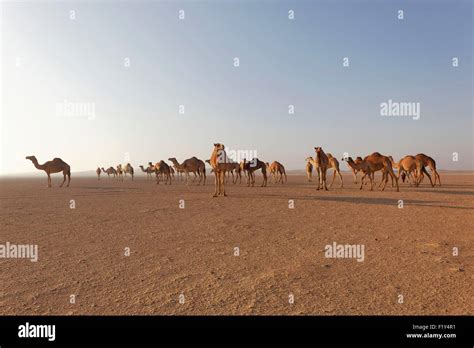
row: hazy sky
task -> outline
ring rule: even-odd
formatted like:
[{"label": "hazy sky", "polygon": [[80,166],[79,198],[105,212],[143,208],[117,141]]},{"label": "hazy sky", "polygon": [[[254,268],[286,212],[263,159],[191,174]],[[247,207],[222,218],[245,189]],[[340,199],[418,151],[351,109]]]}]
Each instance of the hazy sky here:
[{"label": "hazy sky", "polygon": [[[375,151],[393,155],[397,159],[407,154],[425,153],[434,157],[442,169],[473,169],[472,1],[378,1],[327,1],[133,1],[6,2],[2,4],[2,78],[2,105],[0,173],[26,172],[35,170],[25,155],[36,155],[40,162],[60,157],[71,165],[73,171],[90,170],[130,161],[134,166],[174,156],[181,161],[194,155],[204,160],[209,158],[214,141],[223,143],[230,149],[255,152],[264,161],[278,160],[291,169],[304,168],[306,156],[314,155],[314,145],[341,157],[345,151],[354,156],[364,156]],[[380,104],[389,100],[420,103],[421,118],[380,116]],[[76,108],[70,115],[60,108],[68,101]],[[452,67],[452,57],[458,57],[459,67]],[[94,114],[86,114],[79,107],[89,107]],[[295,105],[295,114],[288,114],[289,104]],[[453,152],[459,153],[459,162],[452,162]],[[288,19],[288,10],[294,10],[295,20]],[[185,10],[185,20],[178,19],[180,9]],[[404,20],[398,20],[398,10],[404,10]],[[349,67],[343,67],[343,57],[349,57]],[[239,57],[240,67],[234,67],[234,57]],[[179,105],[184,105],[184,114],[179,114]]]}]

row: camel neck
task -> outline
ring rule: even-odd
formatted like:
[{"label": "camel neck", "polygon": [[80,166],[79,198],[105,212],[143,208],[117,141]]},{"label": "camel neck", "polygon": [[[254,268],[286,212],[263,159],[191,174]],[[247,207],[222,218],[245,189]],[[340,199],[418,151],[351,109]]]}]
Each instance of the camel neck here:
[{"label": "camel neck", "polygon": [[42,165],[39,164],[37,160],[32,160],[32,161],[34,165],[37,169],[44,170],[45,168],[44,164]]}]

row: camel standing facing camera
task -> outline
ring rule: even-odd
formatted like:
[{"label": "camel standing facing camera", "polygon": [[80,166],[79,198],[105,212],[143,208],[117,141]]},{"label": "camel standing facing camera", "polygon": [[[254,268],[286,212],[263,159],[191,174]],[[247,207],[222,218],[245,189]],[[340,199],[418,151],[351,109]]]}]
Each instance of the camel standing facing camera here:
[{"label": "camel standing facing camera", "polygon": [[96,173],[98,177],[98,181],[99,179],[100,181],[101,169],[99,166],[96,170]]},{"label": "camel standing facing camera", "polygon": [[121,164],[117,165],[116,169],[117,175],[118,180],[123,180],[123,169]]},{"label": "camel standing facing camera", "polygon": [[127,173],[131,175],[132,179],[133,182],[134,178],[134,169],[131,165],[130,163],[127,163],[123,169],[123,171],[126,178]]},{"label": "camel standing facing camera", "polygon": [[225,151],[225,145],[218,143],[214,143],[214,147],[210,157],[209,162],[214,172],[215,176],[215,189],[213,197],[217,197],[218,195],[227,196],[225,189],[225,176],[226,172],[233,170],[235,167],[235,163],[231,162],[227,155]]},{"label": "camel standing facing camera", "polygon": [[48,187],[52,187],[50,174],[62,172],[63,174],[63,181],[59,187],[62,187],[66,180],[66,176],[68,178],[67,187],[69,187],[71,176],[70,166],[61,159],[59,158],[55,158],[51,161],[45,162],[44,164],[40,165],[37,160],[35,156],[27,156],[26,159],[31,160],[35,167],[40,170],[44,170],[46,172],[48,179]]},{"label": "camel standing facing camera", "polygon": [[158,185],[160,180],[160,175],[164,176],[165,178],[165,185],[167,184],[169,179],[169,183],[171,186],[171,174],[170,167],[167,163],[162,160],[161,161],[156,163],[154,167],[155,168],[156,180]]},{"label": "camel standing facing camera", "polygon": [[[341,182],[340,186],[342,189],[343,185],[343,181],[342,176],[340,172],[339,163],[335,157],[334,157],[329,153],[327,153],[328,161],[328,169],[334,169],[333,176],[331,183],[328,187],[332,187],[336,177],[336,172],[339,176]],[[316,171],[318,168],[318,164],[317,166],[316,160],[309,156],[306,160],[311,166],[316,168]]]},{"label": "camel standing facing camera", "polygon": [[329,164],[329,160],[328,157],[322,149],[321,147],[315,147],[316,157],[316,169],[318,173],[318,185],[317,190],[323,189],[323,188],[327,191],[326,179],[326,175]]},{"label": "camel standing facing camera", "polygon": [[312,157],[308,157],[307,159],[306,157],[306,168],[305,168],[308,180],[308,182],[310,182],[312,181],[312,177],[313,165],[311,161],[310,163],[309,159],[312,159]]}]

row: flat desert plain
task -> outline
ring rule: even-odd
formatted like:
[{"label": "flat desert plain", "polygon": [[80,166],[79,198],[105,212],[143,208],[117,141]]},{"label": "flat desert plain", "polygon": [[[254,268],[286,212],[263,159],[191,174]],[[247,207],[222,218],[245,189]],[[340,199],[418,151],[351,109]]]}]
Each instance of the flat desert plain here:
[{"label": "flat desert plain", "polygon": [[[141,314],[189,315],[210,314],[294,314],[341,315],[474,314],[474,174],[469,172],[459,173],[441,172],[442,187],[431,188],[426,181],[418,188],[401,183],[399,194],[388,185],[386,192],[359,190],[348,173],[344,174],[344,189],[339,188],[339,181],[327,192],[318,191],[303,175],[289,175],[285,185],[270,183],[266,188],[227,184],[228,197],[211,198],[215,179],[209,173],[206,186],[187,186],[174,180],[172,186],[158,185],[138,172],[135,180],[118,181],[72,175],[71,188],[58,188],[62,176],[53,176],[53,188],[47,189],[44,172],[30,178],[4,178],[0,180],[1,216],[1,243],[38,244],[38,260],[0,258],[0,313],[20,315]],[[354,258],[325,258],[325,246],[334,243],[364,245],[364,258],[361,263]],[[70,303],[71,295],[75,295],[75,303]]]}]

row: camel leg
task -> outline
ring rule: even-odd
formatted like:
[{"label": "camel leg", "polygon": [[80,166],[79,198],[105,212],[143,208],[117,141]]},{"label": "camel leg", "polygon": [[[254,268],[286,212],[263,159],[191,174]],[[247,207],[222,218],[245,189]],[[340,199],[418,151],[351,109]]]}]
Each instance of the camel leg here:
[{"label": "camel leg", "polygon": [[214,171],[215,179],[215,190],[213,196],[213,197],[217,197],[218,189],[218,176],[217,171]]},{"label": "camel leg", "polygon": [[[398,179],[393,172],[393,170],[388,172],[391,177],[393,183],[394,179],[395,180],[397,191],[398,192],[399,192]],[[388,177],[387,180],[388,182]]]},{"label": "camel leg", "polygon": [[361,179],[360,191],[361,190],[362,190],[364,183],[364,178],[365,178],[367,174],[364,174]]},{"label": "camel leg", "polygon": [[51,182],[51,178],[49,173],[47,173],[48,181],[48,187],[52,187]]},{"label": "camel leg", "polygon": [[357,171],[353,170],[353,183],[356,184],[357,184],[357,177],[356,172]]},{"label": "camel leg", "polygon": [[340,187],[343,188],[343,180],[342,176],[340,172],[340,170],[337,171],[337,172],[340,178],[341,182],[341,183]]},{"label": "camel leg", "polygon": [[334,168],[332,180],[329,186],[331,188],[334,182],[336,175],[336,171]]},{"label": "camel leg", "polygon": [[427,170],[423,167],[421,170],[424,175],[425,173],[428,178],[430,182],[432,188],[433,187],[436,185],[436,173],[435,176],[435,180],[434,184],[430,175]]},{"label": "camel leg", "polygon": [[441,185],[441,183],[439,174],[435,168],[432,168],[431,170],[434,175],[435,178],[434,185],[431,186],[435,186],[437,181],[438,181],[440,187]]},{"label": "camel leg", "polygon": [[326,170],[323,170],[322,173],[324,188],[327,192],[328,190],[326,182],[326,174],[327,174]]},{"label": "camel leg", "polygon": [[320,190],[320,186],[322,189],[321,184],[321,176],[320,169],[319,166],[316,170],[318,175],[317,183],[318,187],[317,185],[317,190]]},{"label": "camel leg", "polygon": [[58,186],[62,188],[64,183],[65,183],[66,179],[66,173],[63,172],[63,182]]},{"label": "camel leg", "polygon": [[[222,194],[225,198],[227,195],[225,191],[225,183],[222,179]],[[224,173],[225,175],[225,172]]]}]

